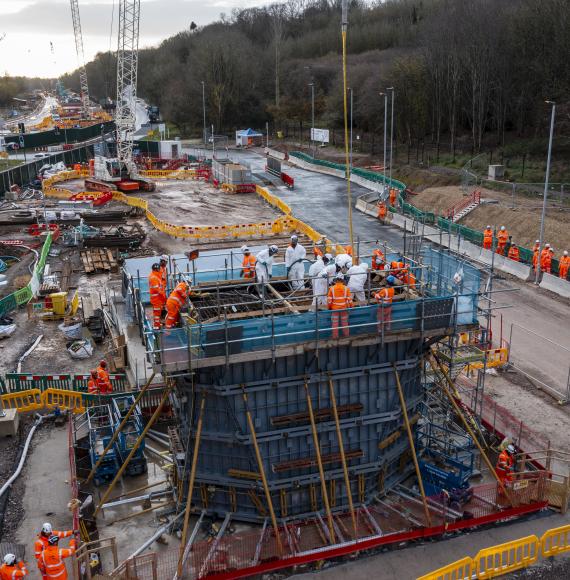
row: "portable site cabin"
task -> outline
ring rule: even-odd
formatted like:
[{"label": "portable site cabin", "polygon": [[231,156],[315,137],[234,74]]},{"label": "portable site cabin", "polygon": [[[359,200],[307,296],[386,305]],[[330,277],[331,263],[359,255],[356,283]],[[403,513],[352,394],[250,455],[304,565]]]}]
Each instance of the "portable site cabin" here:
[{"label": "portable site cabin", "polygon": [[258,146],[262,146],[263,134],[255,131],[249,128],[245,130],[236,131],[236,147]]}]

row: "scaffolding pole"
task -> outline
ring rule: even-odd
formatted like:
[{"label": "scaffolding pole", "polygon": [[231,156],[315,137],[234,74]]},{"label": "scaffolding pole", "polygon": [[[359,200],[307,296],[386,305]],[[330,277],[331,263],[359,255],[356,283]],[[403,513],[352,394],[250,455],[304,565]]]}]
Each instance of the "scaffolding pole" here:
[{"label": "scaffolding pole", "polygon": [[195,439],[193,453],[191,468],[186,499],[186,506],[181,540],[180,553],[178,562],[177,573],[178,578],[182,578],[182,570],[184,562],[184,556],[186,544],[186,540],[191,510],[191,502],[197,466],[197,462],[203,423],[203,416],[205,405],[206,395],[204,391],[201,401]]},{"label": "scaffolding pole", "polygon": [[408,416],[407,409],[398,371],[397,372],[396,364],[393,364],[393,368],[394,372],[403,416],[408,436],[413,459],[423,504],[425,514],[428,526],[431,527],[431,517],[428,506],[424,488],[423,481],[416,452],[412,431]]},{"label": "scaffolding pole", "polygon": [[150,377],[137,396],[119,426],[115,431],[110,441],[105,448],[97,462],[92,468],[87,478],[84,483],[87,484],[91,481],[100,465],[103,461],[107,452],[109,451],[116,441],[120,433],[137,406],[142,397],[148,389],[156,373],[153,371]]},{"label": "scaffolding pole", "polygon": [[[479,441],[475,436],[467,420],[452,394],[444,384],[440,384],[441,387],[454,408],[455,411],[472,439],[476,445],[488,468],[498,483],[502,491],[508,499],[512,502],[510,495],[507,491],[502,481],[497,474],[494,467],[487,456]],[[436,371],[436,364],[428,355],[428,360],[433,370]],[[439,366],[438,361],[434,358]]]},{"label": "scaffolding pole", "polygon": [[329,388],[331,401],[337,434],[342,465],[343,469],[345,484],[347,491],[347,495],[352,522],[354,535],[354,539],[357,539],[357,526],[353,503],[349,476],[345,453],[343,439],[340,424],[333,381],[329,378]]},{"label": "scaffolding pole", "polygon": [[116,484],[129,464],[132,458],[140,446],[146,435],[162,411],[164,405],[167,400],[172,389],[170,384],[165,391],[159,405],[155,411],[141,434],[136,441],[131,451],[123,463],[118,472],[100,501],[94,512],[93,517],[94,519],[110,495]]},{"label": "scaffolding pole", "polygon": [[260,474],[272,523],[274,529],[279,555],[283,555],[283,549],[278,526],[268,484],[266,477],[262,459],[257,440],[255,429],[249,408],[247,395],[244,388],[242,394],[244,402],[247,420],[251,435]]},{"label": "scaffolding pole", "polygon": [[320,450],[320,446],[316,426],[313,410],[311,396],[310,397],[308,382],[305,382],[305,389],[309,414],[310,418],[313,437],[321,484],[322,494],[323,499],[327,516],[330,539],[331,544],[335,543],[334,523],[332,517],[324,472]]}]

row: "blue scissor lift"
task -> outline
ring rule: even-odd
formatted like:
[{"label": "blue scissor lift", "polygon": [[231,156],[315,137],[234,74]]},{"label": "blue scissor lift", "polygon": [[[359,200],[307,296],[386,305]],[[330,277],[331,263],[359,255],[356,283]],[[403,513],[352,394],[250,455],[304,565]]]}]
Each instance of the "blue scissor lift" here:
[{"label": "blue scissor lift", "polygon": [[[113,418],[109,404],[107,404],[89,407],[84,415],[89,439],[89,451],[92,468],[96,464],[112,437],[114,432]],[[106,454],[101,464],[97,469],[94,479],[95,485],[100,485],[102,482],[112,480],[119,470],[119,462],[116,446],[112,446]]]},{"label": "blue scissor lift", "polygon": [[[135,443],[143,431],[143,423],[141,413],[139,407],[137,406],[119,434],[117,440],[117,446],[121,463],[124,462],[131,451]],[[136,398],[132,395],[123,395],[125,396],[114,397],[112,402],[113,410],[113,421],[114,429],[117,430],[121,422],[129,410],[134,404]],[[147,472],[147,461],[144,452],[145,445],[143,440],[126,468],[127,475],[139,475]]]}]

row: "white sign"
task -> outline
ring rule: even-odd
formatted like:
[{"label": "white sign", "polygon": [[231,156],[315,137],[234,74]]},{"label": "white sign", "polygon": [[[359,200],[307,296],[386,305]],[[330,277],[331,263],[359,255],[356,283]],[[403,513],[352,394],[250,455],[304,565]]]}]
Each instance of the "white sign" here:
[{"label": "white sign", "polygon": [[316,141],[324,143],[329,143],[329,130],[327,129],[322,129],[312,128],[311,131],[311,139],[312,141]]}]

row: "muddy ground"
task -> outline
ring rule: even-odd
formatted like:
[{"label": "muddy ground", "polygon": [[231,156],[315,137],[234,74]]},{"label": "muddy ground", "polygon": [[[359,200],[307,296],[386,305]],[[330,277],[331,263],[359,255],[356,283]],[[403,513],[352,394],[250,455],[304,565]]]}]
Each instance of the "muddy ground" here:
[{"label": "muddy ground", "polygon": [[[513,238],[513,242],[530,249],[539,235],[542,203],[540,198],[516,196],[513,210],[513,200],[510,194],[486,189],[482,189],[482,199],[497,202],[490,204],[482,204],[461,220],[461,224],[481,231],[488,225],[498,228],[504,224]],[[548,207],[545,223],[545,241],[554,245],[557,258],[563,250],[570,250],[570,208],[561,207],[559,203],[553,201]],[[410,198],[410,202],[422,210],[435,212],[441,214],[464,198],[462,189],[458,186],[440,186],[427,188],[418,195]]]}]

